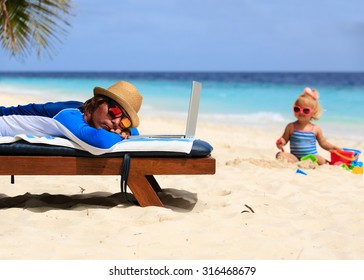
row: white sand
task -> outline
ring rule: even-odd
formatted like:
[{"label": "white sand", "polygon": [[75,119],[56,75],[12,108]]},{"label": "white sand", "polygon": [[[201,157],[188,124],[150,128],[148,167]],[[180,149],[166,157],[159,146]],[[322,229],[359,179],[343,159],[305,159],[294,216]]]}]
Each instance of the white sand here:
[{"label": "white sand", "polygon": [[[165,208],[151,207],[143,208],[131,205],[123,201],[115,206],[102,206],[119,200],[119,195],[112,198],[106,197],[119,192],[119,177],[79,176],[15,176],[16,184],[10,185],[10,176],[0,176],[1,231],[0,236],[0,259],[278,259],[331,259],[364,259],[364,176],[351,173],[338,166],[325,165],[312,169],[305,163],[299,167],[309,175],[296,174],[297,165],[280,162],[274,159],[276,151],[275,142],[282,132],[238,127],[217,127],[211,124],[200,122],[196,136],[209,142],[215,148],[212,154],[217,160],[217,175],[183,176],[157,176],[158,181],[165,190],[160,199],[166,204]],[[183,131],[184,122],[180,120],[162,119],[142,115],[140,131],[146,132]],[[364,150],[364,143],[346,140],[341,134],[329,141],[341,146]],[[33,97],[12,97],[8,94],[0,94],[1,103],[6,105],[30,102]],[[79,204],[78,198],[93,197],[97,205]],[[320,152],[329,159],[329,154],[325,151]],[[43,199],[38,195],[48,193]],[[3,208],[8,203],[12,208]]]}]

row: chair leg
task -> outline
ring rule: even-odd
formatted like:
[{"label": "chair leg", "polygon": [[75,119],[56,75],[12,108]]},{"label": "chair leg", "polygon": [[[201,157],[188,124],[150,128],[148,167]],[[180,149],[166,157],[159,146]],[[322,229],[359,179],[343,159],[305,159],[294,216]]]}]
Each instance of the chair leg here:
[{"label": "chair leg", "polygon": [[128,185],[134,196],[140,205],[140,206],[144,207],[149,206],[157,206],[164,207],[163,203],[160,200],[156,192],[152,186],[147,178],[148,175],[142,174],[138,172],[131,169],[130,172],[129,176]]},{"label": "chair leg", "polygon": [[158,193],[158,192],[162,192],[162,190],[159,184],[153,175],[145,175],[146,178],[151,186],[153,187],[154,191]]}]

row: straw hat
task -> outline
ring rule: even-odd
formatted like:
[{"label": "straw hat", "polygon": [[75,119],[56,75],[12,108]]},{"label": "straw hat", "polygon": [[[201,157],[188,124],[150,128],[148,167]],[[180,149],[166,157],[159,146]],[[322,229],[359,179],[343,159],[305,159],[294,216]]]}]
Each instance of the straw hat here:
[{"label": "straw hat", "polygon": [[108,97],[112,99],[120,105],[127,113],[131,117],[132,127],[138,127],[139,123],[139,118],[137,114],[139,112],[142,102],[142,96],[138,90],[131,84],[125,81],[120,81],[107,88],[109,89],[104,89],[100,87],[94,87],[94,95],[100,94]]}]

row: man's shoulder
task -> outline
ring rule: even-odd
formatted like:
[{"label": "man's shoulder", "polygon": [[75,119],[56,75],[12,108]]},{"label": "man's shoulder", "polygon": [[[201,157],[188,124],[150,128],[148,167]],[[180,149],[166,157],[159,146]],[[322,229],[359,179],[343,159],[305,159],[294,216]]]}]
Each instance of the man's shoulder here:
[{"label": "man's shoulder", "polygon": [[57,115],[60,112],[66,109],[74,109],[79,110],[82,106],[83,103],[79,101],[60,101],[58,102],[49,102],[45,104],[44,105],[44,110],[48,113],[46,113],[49,117],[53,117]]}]

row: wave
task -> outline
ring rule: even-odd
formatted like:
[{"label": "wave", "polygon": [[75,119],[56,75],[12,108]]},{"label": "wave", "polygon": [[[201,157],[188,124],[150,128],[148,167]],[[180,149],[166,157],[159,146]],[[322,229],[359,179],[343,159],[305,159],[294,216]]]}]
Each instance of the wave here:
[{"label": "wave", "polygon": [[1,83],[0,81],[0,92],[19,96],[33,96],[38,102],[69,100],[80,100],[80,101],[88,99],[93,94],[90,92],[89,96],[79,89],[69,90],[57,87],[53,87],[46,85],[36,85],[22,84],[20,83],[16,85]]},{"label": "wave", "polygon": [[10,94],[29,95],[39,96],[44,94],[45,91],[40,90],[38,89],[34,89],[24,86],[17,86],[7,85],[2,84],[1,87],[1,92],[9,93]]},{"label": "wave", "polygon": [[206,114],[202,113],[200,117],[202,121],[222,122],[226,122],[234,124],[242,124],[246,123],[255,124],[261,124],[278,123],[276,124],[284,123],[288,121],[282,114],[274,112],[255,112],[257,113],[235,114]]},{"label": "wave", "polygon": [[[241,114],[215,114],[200,112],[198,118],[199,121],[210,123],[229,124],[234,124],[238,125],[247,124],[270,124],[274,123],[279,124],[284,124],[289,122],[290,120],[279,113],[273,112],[261,112]],[[157,115],[162,118],[164,117],[182,119],[186,119],[188,112],[181,112],[156,109],[153,106],[143,105],[141,113],[147,115]]]}]

